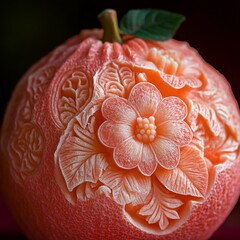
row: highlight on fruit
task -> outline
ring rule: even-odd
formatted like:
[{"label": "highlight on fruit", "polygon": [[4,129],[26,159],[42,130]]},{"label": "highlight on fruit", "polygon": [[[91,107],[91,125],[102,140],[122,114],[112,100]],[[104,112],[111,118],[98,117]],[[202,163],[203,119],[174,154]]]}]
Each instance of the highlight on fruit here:
[{"label": "highlight on fruit", "polygon": [[228,83],[224,76],[204,61],[196,50],[187,43],[173,39],[174,34],[185,19],[182,15],[156,9],[143,9],[131,10],[123,17],[118,27],[116,11],[107,8],[98,17],[104,29],[84,30],[64,43],[34,65],[23,77],[16,87],[6,112],[1,133],[1,188],[14,215],[25,233],[32,239],[44,237],[55,239],[65,236],[65,239],[122,239],[161,239],[161,237],[191,239],[207,239],[221,225],[237,202],[240,191],[240,117],[239,108]]}]

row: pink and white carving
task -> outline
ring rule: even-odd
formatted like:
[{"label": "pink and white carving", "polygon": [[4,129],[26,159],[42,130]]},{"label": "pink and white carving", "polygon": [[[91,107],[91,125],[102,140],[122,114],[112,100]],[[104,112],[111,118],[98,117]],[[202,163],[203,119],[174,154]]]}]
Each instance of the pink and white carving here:
[{"label": "pink and white carving", "polygon": [[[61,96],[57,106],[58,113],[65,128],[55,153],[56,178],[67,199],[74,204],[78,201],[86,201],[96,197],[100,194],[104,194],[123,207],[123,212],[131,223],[147,232],[162,235],[173,232],[187,220],[193,205],[202,203],[207,197],[215,179],[215,166],[236,159],[239,154],[239,137],[235,131],[239,126],[233,113],[219,98],[211,88],[212,77],[208,69],[204,68],[201,58],[195,61],[196,55],[195,51],[185,56],[186,45],[179,43],[177,51],[171,48],[172,41],[153,46],[149,42],[149,51],[145,48],[140,57],[137,52],[137,47],[131,55],[133,60],[126,60],[126,56],[119,55],[118,59],[107,61],[99,66],[93,74],[87,78],[89,89],[86,105],[77,108],[69,103],[75,98],[76,92],[80,92],[82,85],[75,84],[74,91],[68,89],[71,84],[68,80],[80,76],[79,72],[72,74],[59,90]],[[232,118],[236,126],[231,122],[227,122],[228,117]],[[204,101],[206,95],[213,101]],[[123,46],[123,49],[130,51],[129,47]]]},{"label": "pink and white carving", "polygon": [[113,158],[115,162],[120,168],[127,169],[132,169],[137,167],[142,174],[146,176],[151,176],[159,165],[166,169],[174,169],[178,165],[180,158],[180,147],[187,145],[192,141],[192,133],[188,125],[183,121],[187,114],[187,110],[186,106],[182,100],[176,97],[169,97],[163,98],[158,89],[153,85],[149,83],[139,83],[133,87],[128,99],[121,98],[109,98],[105,100],[102,106],[102,114],[106,121],[100,126],[98,134],[101,142],[106,146],[113,149]]},{"label": "pink and white carving", "polygon": [[[83,111],[69,121],[55,153],[56,171],[57,179],[67,199],[73,203],[77,201],[84,201],[103,193],[121,205],[132,224],[140,225],[149,232],[155,231],[159,234],[164,234],[180,226],[186,219],[191,207],[190,201],[182,200],[183,195],[191,196],[191,200],[203,199],[206,195],[208,183],[208,170],[206,162],[200,152],[194,145],[190,145],[193,135],[192,131],[186,120],[188,109],[186,103],[180,98],[176,96],[167,96],[163,97],[159,89],[152,83],[148,82],[149,78],[148,73],[143,70],[135,72],[131,67],[123,67],[124,63],[112,63],[104,65],[94,77],[94,93],[91,100]],[[117,88],[106,88],[110,82],[117,84]],[[130,85],[125,85],[123,79],[129,79]],[[194,164],[197,155],[198,157],[199,165]],[[95,121],[96,117],[102,119],[100,123]],[[198,175],[198,179],[194,178],[194,172]],[[143,217],[146,222],[142,225]],[[156,211],[161,214],[156,216]],[[169,184],[173,181],[177,184]],[[88,117],[83,118],[83,114]]]},{"label": "pink and white carving", "polygon": [[[137,39],[130,40],[122,45],[115,43],[104,43],[93,38],[85,38],[83,33],[81,44],[77,38],[56,49],[27,73],[20,85],[22,95],[15,97],[13,106],[19,106],[7,115],[15,117],[13,130],[8,124],[10,136],[4,136],[1,143],[11,160],[9,164],[13,178],[20,184],[35,173],[44,159],[44,150],[46,146],[55,146],[54,160],[56,179],[66,199],[73,204],[95,198],[102,194],[121,206],[126,217],[132,224],[146,232],[161,235],[171,233],[186,222],[193,206],[202,203],[207,199],[215,180],[216,168],[236,160],[240,153],[240,121],[236,104],[232,103],[231,108],[225,103],[231,93],[229,86],[223,82],[211,67],[207,66],[195,51],[190,49],[187,44],[171,40],[159,43]],[[56,133],[50,140],[44,137],[55,131]],[[97,31],[90,35],[96,36],[101,33]],[[45,120],[45,112],[50,113]]]}]

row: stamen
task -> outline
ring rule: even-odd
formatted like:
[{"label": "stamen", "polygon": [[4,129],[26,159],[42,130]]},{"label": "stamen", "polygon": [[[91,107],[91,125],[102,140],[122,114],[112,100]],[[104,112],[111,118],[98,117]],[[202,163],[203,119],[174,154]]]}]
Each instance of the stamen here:
[{"label": "stamen", "polygon": [[155,139],[156,135],[156,129],[155,120],[154,116],[150,116],[149,118],[145,118],[139,117],[137,119],[136,134],[137,139],[146,143],[148,142],[152,142]]}]

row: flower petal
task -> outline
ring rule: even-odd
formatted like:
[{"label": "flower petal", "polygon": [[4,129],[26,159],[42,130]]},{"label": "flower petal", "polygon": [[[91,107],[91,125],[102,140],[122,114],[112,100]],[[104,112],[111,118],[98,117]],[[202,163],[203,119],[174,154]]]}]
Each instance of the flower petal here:
[{"label": "flower petal", "polygon": [[141,117],[148,117],[154,114],[158,105],[162,98],[161,94],[157,88],[152,84],[147,82],[143,82],[135,85],[132,90],[129,97],[129,101],[133,107],[137,110]]},{"label": "flower petal", "polygon": [[158,134],[167,138],[173,141],[179,146],[184,146],[188,145],[191,141],[193,136],[193,134],[190,128],[185,121],[168,121],[158,125],[158,126],[157,130]]},{"label": "flower petal", "polygon": [[187,115],[187,107],[186,105],[180,98],[171,96],[172,97],[167,97],[162,100],[162,101],[158,106],[157,110],[155,114],[156,123],[160,123],[164,121],[173,120],[183,120]]},{"label": "flower petal", "polygon": [[156,157],[155,157],[151,148],[149,144],[143,144],[143,147],[141,159],[140,163],[138,165],[139,170],[143,175],[147,176],[151,176],[156,169],[157,167]]},{"label": "flower petal", "polygon": [[128,138],[128,139],[124,141],[114,149],[113,156],[114,159],[117,165],[122,168],[127,169],[131,169],[136,167],[140,161],[141,160],[141,156],[143,144],[137,141],[132,138]]},{"label": "flower petal", "polygon": [[98,133],[99,138],[102,143],[108,147],[113,148],[115,147],[126,139],[130,137],[132,134],[132,129],[129,125],[125,124],[121,124],[115,123],[109,121],[105,121],[99,128]]},{"label": "flower petal", "polygon": [[128,103],[126,99],[119,97],[110,97],[103,102],[102,107],[102,113],[104,117],[108,120],[112,121],[116,123],[124,123],[130,125],[136,120],[137,116],[136,112],[135,111]]},{"label": "flower petal", "polygon": [[156,158],[158,162],[163,168],[168,169],[173,169],[178,165],[180,158],[180,152],[179,148],[175,143],[170,140],[161,137],[157,137],[153,143],[151,144],[155,154]]}]

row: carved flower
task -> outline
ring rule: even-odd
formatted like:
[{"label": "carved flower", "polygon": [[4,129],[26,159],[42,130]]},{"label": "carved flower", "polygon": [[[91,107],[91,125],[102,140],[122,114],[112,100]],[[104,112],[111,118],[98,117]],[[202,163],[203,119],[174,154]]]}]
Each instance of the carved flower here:
[{"label": "carved flower", "polygon": [[190,56],[186,56],[186,54],[181,54],[184,56],[179,56],[179,52],[172,50],[167,50],[154,48],[150,48],[147,58],[149,61],[153,62],[160,71],[160,75],[163,80],[164,81],[174,88],[180,89],[187,85],[192,88],[198,88],[203,84],[199,78],[201,74],[199,69],[199,65],[192,61]]},{"label": "carved flower", "polygon": [[132,169],[137,167],[142,174],[146,176],[151,176],[156,169],[158,164],[164,168],[169,170],[173,169],[178,165],[180,158],[180,147],[188,145],[192,139],[192,133],[187,123],[183,121],[187,114],[187,108],[185,104],[180,98],[171,96],[163,98],[159,90],[152,84],[147,82],[143,82],[135,85],[131,91],[128,100],[121,97],[111,97],[106,99],[102,106],[102,116],[106,119],[99,128],[98,135],[100,140],[104,145],[113,150],[113,159],[118,166],[123,169]]}]

